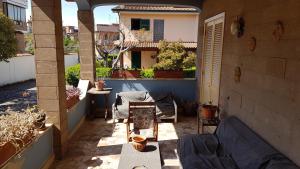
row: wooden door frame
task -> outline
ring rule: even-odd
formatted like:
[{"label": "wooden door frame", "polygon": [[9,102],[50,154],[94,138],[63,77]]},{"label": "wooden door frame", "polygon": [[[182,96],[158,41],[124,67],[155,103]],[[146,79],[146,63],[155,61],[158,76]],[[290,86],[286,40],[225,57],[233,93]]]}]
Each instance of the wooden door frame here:
[{"label": "wooden door frame", "polygon": [[[222,69],[223,53],[224,41],[225,23],[225,12],[223,12],[221,13],[216,15],[209,18],[205,20],[204,21],[204,29],[202,43],[203,44],[202,47],[201,56],[202,54],[201,61],[201,66],[200,70],[201,74],[200,87],[200,103],[203,104],[202,102],[203,94],[203,90],[204,90],[203,86],[204,76],[203,78],[204,64],[204,55],[205,47],[206,29],[206,24],[210,22],[218,19],[223,18],[222,43],[222,54],[220,72],[220,80],[219,91],[218,104],[219,106],[220,95],[221,79]],[[213,36],[213,43],[211,44],[214,44],[214,33]]]}]

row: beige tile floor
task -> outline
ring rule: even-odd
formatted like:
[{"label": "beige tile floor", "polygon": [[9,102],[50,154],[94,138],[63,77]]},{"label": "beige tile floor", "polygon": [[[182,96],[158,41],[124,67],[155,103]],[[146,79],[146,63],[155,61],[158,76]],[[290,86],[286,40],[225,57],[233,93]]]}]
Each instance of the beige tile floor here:
[{"label": "beige tile floor", "polygon": [[[126,143],[126,126],[122,123],[113,123],[113,120],[105,121],[102,119],[96,119],[92,121],[87,120],[77,132],[69,143],[69,149],[65,158],[61,161],[57,161],[54,165],[55,168],[60,169],[93,169],[91,168],[100,169],[117,169],[122,148],[122,144]],[[181,117],[177,125],[170,122],[159,123],[159,142],[162,160],[164,164],[163,169],[175,169],[179,168],[179,161],[177,151],[177,139],[186,134],[193,134],[197,133],[197,125],[195,117]]]}]

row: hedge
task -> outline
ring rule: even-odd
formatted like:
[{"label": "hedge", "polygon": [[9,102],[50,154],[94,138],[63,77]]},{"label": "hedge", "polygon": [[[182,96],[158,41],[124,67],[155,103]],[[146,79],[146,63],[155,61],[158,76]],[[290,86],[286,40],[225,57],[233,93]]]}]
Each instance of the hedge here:
[{"label": "hedge", "polygon": [[140,72],[141,78],[154,78],[154,73],[153,69],[145,69],[141,70],[141,74]]},{"label": "hedge", "polygon": [[[72,85],[76,87],[78,85],[80,77],[80,64],[78,64],[68,68],[66,71],[66,80],[69,85]],[[103,67],[99,67],[97,68],[96,69],[96,76],[99,78],[110,78],[111,76],[112,70],[111,68]],[[185,78],[195,78],[196,67],[194,67],[187,69],[183,69],[184,77]],[[145,69],[141,70],[141,78],[154,78],[154,70],[152,69]]]},{"label": "hedge", "polygon": [[112,69],[110,68],[102,67],[100,68],[96,68],[96,77],[104,78],[108,78],[112,76],[111,75]]}]

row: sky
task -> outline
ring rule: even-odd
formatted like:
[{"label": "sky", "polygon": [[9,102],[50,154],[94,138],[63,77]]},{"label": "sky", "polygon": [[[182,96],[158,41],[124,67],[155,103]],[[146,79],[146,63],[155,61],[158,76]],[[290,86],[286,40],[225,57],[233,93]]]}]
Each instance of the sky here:
[{"label": "sky", "polygon": [[[95,8],[94,12],[95,24],[105,24],[118,23],[118,16],[117,14],[112,12],[111,9],[115,6],[103,6]],[[78,27],[77,12],[77,6],[75,2],[67,2],[64,0],[62,0],[62,11],[63,25],[66,26],[74,26]],[[26,16],[27,20],[30,18],[31,14],[31,0],[29,0],[28,4],[28,8],[26,11]]]}]

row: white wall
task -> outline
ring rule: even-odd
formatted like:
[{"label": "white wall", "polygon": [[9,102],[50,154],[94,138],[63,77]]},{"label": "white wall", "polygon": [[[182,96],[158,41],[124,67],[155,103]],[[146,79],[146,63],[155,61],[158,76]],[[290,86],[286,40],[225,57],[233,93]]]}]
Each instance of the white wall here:
[{"label": "white wall", "polygon": [[[34,57],[35,56],[32,55],[28,56],[24,56],[16,57],[9,59],[9,63],[4,62],[0,62],[0,86],[7,85],[5,84],[10,84],[24,81],[26,80],[35,79],[35,66]],[[78,56],[76,55],[66,55],[65,58],[65,66],[66,68],[70,66],[74,65],[78,63]]]}]

